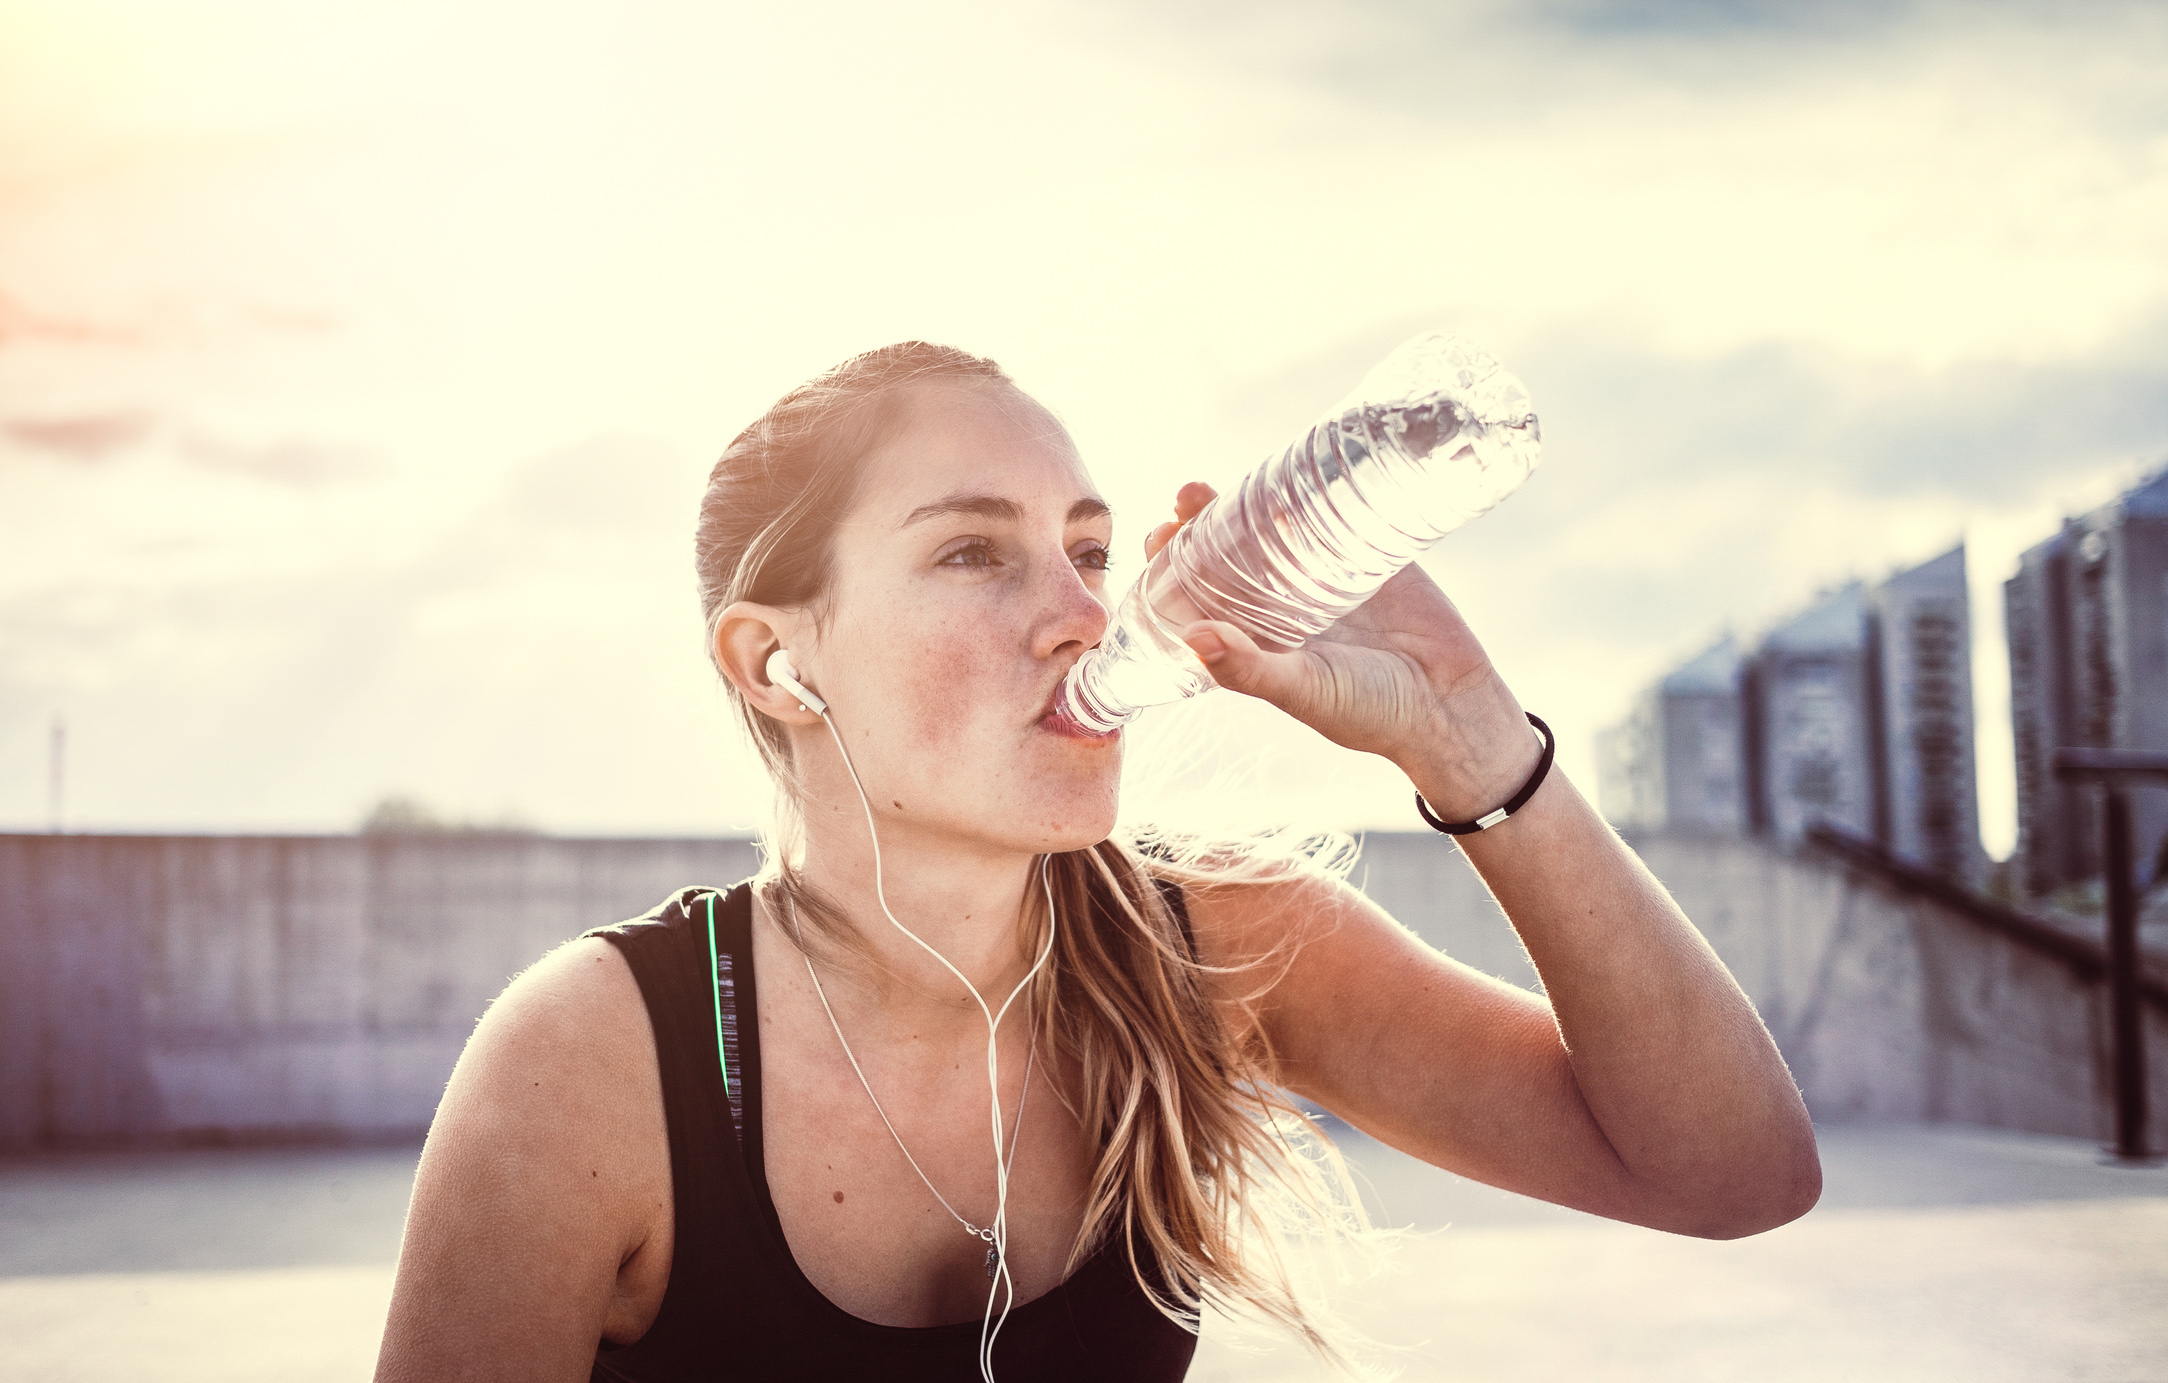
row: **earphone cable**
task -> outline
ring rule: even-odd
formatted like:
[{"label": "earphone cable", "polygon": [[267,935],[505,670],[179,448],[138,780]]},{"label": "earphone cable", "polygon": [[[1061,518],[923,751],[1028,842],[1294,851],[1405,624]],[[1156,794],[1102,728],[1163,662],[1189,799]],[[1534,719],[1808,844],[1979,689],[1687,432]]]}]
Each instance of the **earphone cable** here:
[{"label": "earphone cable", "polygon": [[[845,1036],[803,942],[793,899],[787,899],[792,927],[815,990],[838,1038],[841,1048],[880,1118],[916,1174],[953,1218],[975,1238],[993,1245],[993,1229],[980,1228],[961,1215],[939,1190],[917,1162],[885,1111]],[[1036,1056],[1035,1034],[1029,1054],[1016,1117],[1010,1136],[1009,1159],[1012,1164],[1020,1136],[1021,1124]]]},{"label": "earphone cable", "polygon": [[[1004,1123],[999,1096],[998,1027],[1019,995],[1023,993],[1050,958],[1058,919],[1048,873],[1048,856],[1040,856],[1040,880],[1047,905],[1047,934],[1038,956],[996,1012],[972,983],[947,957],[898,920],[886,902],[882,860],[875,818],[868,797],[844,741],[824,703],[817,705],[800,697],[803,704],[820,716],[835,742],[861,803],[868,824],[877,901],[888,921],[956,977],[977,1004],[988,1026],[987,1067],[990,1090],[989,1112],[996,1173],[997,1200],[992,1232],[997,1272],[982,1321],[979,1360],[983,1383],[994,1383],[991,1352],[1014,1301],[1014,1283],[1008,1260],[1006,1215],[1009,1169],[1003,1146]],[[994,1318],[996,1297],[1002,1297],[999,1323]]]}]

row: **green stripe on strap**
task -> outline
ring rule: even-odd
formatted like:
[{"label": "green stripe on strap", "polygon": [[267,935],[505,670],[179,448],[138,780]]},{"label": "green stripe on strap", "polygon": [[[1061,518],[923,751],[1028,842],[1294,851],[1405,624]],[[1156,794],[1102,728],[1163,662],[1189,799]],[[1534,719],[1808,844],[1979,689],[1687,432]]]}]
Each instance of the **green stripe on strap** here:
[{"label": "green stripe on strap", "polygon": [[718,954],[715,933],[715,893],[710,889],[707,899],[707,936],[710,961],[710,973],[714,994],[714,1007],[719,1059],[727,1098],[731,1092],[723,1027]]}]

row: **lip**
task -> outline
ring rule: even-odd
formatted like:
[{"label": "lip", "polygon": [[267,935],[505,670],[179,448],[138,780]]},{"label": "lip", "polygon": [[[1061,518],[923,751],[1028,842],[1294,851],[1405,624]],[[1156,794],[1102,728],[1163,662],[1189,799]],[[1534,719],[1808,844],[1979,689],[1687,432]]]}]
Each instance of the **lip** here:
[{"label": "lip", "polygon": [[1049,711],[1038,721],[1040,728],[1060,736],[1090,743],[1110,743],[1120,736],[1120,728],[1104,733],[1094,733],[1062,713]]},{"label": "lip", "polygon": [[1040,728],[1056,735],[1089,743],[1110,743],[1120,736],[1120,729],[1102,733],[1091,731],[1057,709],[1061,683],[1057,683],[1054,690],[1050,692],[1037,723]]}]

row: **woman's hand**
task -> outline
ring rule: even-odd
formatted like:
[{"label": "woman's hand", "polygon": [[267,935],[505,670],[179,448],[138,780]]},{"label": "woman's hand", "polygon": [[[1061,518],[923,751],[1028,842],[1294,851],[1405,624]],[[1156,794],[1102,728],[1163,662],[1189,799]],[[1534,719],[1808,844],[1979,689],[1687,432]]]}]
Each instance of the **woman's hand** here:
[{"label": "woman's hand", "polygon": [[[1238,963],[1270,953],[1298,929],[1303,937],[1262,1011],[1283,1084],[1396,1147],[1491,1184],[1672,1232],[1723,1237],[1756,1232],[1804,1214],[1820,1192],[1812,1122],[1773,1041],[1728,971],[1665,890],[1558,770],[1523,809],[1499,828],[1457,838],[1459,848],[1513,923],[1542,981],[1542,998],[1486,978],[1429,950],[1352,890],[1296,879],[1227,895],[1200,889],[1191,916],[1206,953]],[[1412,564],[1346,618],[1293,653],[1267,652],[1229,623],[1196,621],[1181,632],[1221,684],[1269,700],[1344,746],[1385,755],[1405,769],[1432,808],[1449,819],[1477,818],[1505,802],[1528,776],[1540,749],[1519,707],[1445,594]],[[1153,555],[1213,497],[1206,485],[1181,490],[1175,521],[1147,538]]]},{"label": "woman's hand", "polygon": [[[1529,774],[1541,749],[1514,697],[1499,678],[1475,636],[1445,594],[1418,565],[1410,564],[1350,614],[1294,652],[1268,652],[1232,623],[1208,620],[1186,625],[1181,634],[1222,686],[1268,701],[1342,746],[1385,756],[1406,771],[1435,811],[1451,819],[1473,818],[1504,802]],[[1156,527],[1145,540],[1148,561],[1216,496],[1211,486],[1192,481],[1176,495],[1176,520]]]}]

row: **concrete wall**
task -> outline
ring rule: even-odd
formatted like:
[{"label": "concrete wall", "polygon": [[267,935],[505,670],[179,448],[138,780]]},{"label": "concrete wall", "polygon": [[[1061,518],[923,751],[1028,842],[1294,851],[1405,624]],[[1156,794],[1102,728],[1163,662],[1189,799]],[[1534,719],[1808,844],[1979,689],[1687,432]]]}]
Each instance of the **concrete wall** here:
[{"label": "concrete wall", "polygon": [[[1731,834],[1634,834],[1633,844],[1725,961],[1764,1017],[1818,1119],[1879,1118],[1953,1121],[2107,1139],[2112,1129],[2106,992],[2056,959],[2025,949],[1948,906],[1902,893],[1811,850],[1795,854]],[[1515,933],[1459,853],[1432,836],[1373,834],[1355,875],[1371,897],[1435,946],[1492,975],[1535,989],[1540,986]],[[2168,1014],[2145,1008],[2155,1144],[2168,1143]]]},{"label": "concrete wall", "polygon": [[[730,884],[755,868],[748,843],[487,837],[209,838],[0,836],[0,1145],[27,1146],[164,1138],[392,1135],[424,1128],[471,1025],[510,977],[554,945],[590,927],[637,914],[685,883]],[[1753,996],[1819,1116],[1942,1119],[2101,1137],[2108,1133],[2104,991],[1934,901],[1906,897],[1815,853],[1793,855],[1739,837],[1666,834],[1639,839],[1639,848]],[[1454,846],[1428,833],[1370,835],[1356,877],[1376,900],[1436,946],[1487,972],[1533,988],[1536,979],[1516,936]],[[2147,1009],[2157,1128],[2168,1128],[2168,1021]]]},{"label": "concrete wall", "polygon": [[390,1135],[424,1128],[471,1026],[509,978],[558,943],[588,928],[638,914],[685,883],[730,884],[756,867],[748,842],[707,840],[570,840],[539,837],[452,836],[237,838],[0,836],[0,1145],[45,1145],[180,1136]]}]

